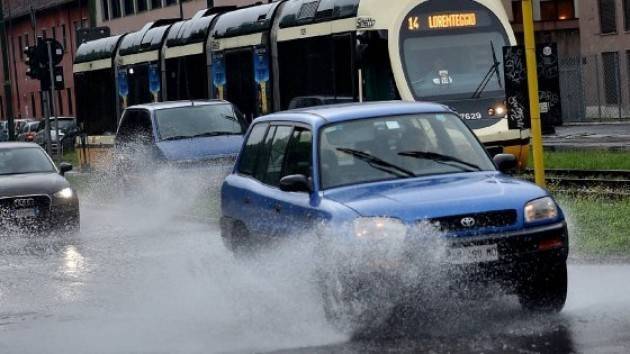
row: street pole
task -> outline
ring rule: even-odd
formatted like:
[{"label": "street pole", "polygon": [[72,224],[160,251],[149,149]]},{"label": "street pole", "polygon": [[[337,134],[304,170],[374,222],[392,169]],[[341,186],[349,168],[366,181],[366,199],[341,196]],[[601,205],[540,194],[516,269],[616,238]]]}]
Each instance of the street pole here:
[{"label": "street pole", "polygon": [[543,154],[541,122],[540,111],[536,53],[534,31],[532,0],[522,0],[523,27],[525,44],[527,73],[531,122],[531,128],[533,155],[534,161],[535,183],[542,187],[546,186]]},{"label": "street pole", "polygon": [[8,120],[8,126],[9,140],[15,140],[15,130],[13,112],[12,88],[10,76],[8,44],[8,36],[7,36],[3,9],[4,9],[2,0],[0,0],[0,40],[1,44],[4,85],[4,89],[6,101],[6,112]]},{"label": "street pole", "polygon": [[183,5],[182,1],[184,0],[178,0],[179,5],[180,19],[184,19]]},{"label": "street pole", "polygon": [[55,86],[54,69],[52,51],[52,43],[49,41],[47,41],[48,64],[50,80],[49,96],[51,108],[51,115],[54,119],[54,123],[55,135],[57,142],[57,148],[56,152],[57,160],[60,161],[61,159],[61,140],[59,134],[59,123],[56,115],[55,90]]}]

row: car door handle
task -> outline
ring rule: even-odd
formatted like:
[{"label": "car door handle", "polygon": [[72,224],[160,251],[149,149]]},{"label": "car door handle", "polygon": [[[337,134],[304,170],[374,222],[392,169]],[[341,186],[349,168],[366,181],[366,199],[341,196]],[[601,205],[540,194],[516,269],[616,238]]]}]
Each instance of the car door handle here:
[{"label": "car door handle", "polygon": [[281,206],[279,204],[275,204],[273,208],[275,212],[280,213],[282,210]]},{"label": "car door handle", "polygon": [[246,197],[244,198],[243,199],[243,203],[246,204],[251,204],[251,198],[247,197]]}]

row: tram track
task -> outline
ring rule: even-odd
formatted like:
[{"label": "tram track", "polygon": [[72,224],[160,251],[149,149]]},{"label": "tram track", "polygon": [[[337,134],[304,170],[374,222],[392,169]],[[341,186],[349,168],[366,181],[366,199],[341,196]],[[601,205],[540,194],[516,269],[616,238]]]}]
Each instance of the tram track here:
[{"label": "tram track", "polygon": [[[572,193],[577,193],[601,195],[612,196],[617,198],[622,197],[630,197],[630,170],[587,170],[565,169],[549,169],[545,171],[546,173],[546,181],[551,188],[557,191]],[[522,176],[527,179],[533,180],[533,170],[529,169]]]}]

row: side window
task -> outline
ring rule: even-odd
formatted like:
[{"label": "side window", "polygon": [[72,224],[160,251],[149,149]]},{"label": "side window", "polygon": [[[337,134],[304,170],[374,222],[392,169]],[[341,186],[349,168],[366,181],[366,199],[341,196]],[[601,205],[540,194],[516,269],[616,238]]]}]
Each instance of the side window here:
[{"label": "side window", "polygon": [[285,167],[283,176],[299,174],[304,175],[307,177],[312,177],[312,165],[311,161],[312,151],[312,134],[310,130],[300,127],[296,127],[293,132],[289,144],[285,161]]},{"label": "side window", "polygon": [[151,120],[148,112],[143,110],[126,110],[117,134],[117,141],[124,143],[135,142],[145,144],[151,143],[152,137]]},{"label": "side window", "polygon": [[269,158],[264,176],[261,180],[268,185],[277,186],[280,180],[285,158],[287,147],[293,131],[293,127],[285,126],[277,126],[269,151]]},{"label": "side window", "polygon": [[238,172],[247,175],[253,175],[256,167],[256,162],[258,158],[260,150],[262,149],[264,137],[267,130],[268,124],[258,124],[253,127],[243,150],[238,167]]}]

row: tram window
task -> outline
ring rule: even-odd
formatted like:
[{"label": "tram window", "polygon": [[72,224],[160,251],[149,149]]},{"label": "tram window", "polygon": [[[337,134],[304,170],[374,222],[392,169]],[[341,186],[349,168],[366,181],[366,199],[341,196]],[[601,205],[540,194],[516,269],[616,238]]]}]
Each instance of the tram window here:
[{"label": "tram window", "polygon": [[297,98],[312,96],[334,97],[355,97],[354,89],[355,83],[354,79],[355,71],[352,62],[352,37],[348,35],[339,37],[321,37],[283,42],[279,44],[280,87],[281,95],[281,109],[287,109],[293,100]]},{"label": "tram window", "polygon": [[389,55],[387,37],[386,33],[382,36],[375,32],[368,32],[372,34],[365,39],[366,49],[362,54],[362,63],[364,83],[365,100],[369,101],[388,100],[395,100],[400,98],[393,76]]},{"label": "tram window", "polygon": [[168,100],[199,99],[204,99],[208,98],[207,75],[204,54],[199,54],[166,60],[166,71]]},{"label": "tram window", "polygon": [[111,6],[111,18],[117,18],[121,17],[121,9],[119,1],[112,1],[110,2]]}]

